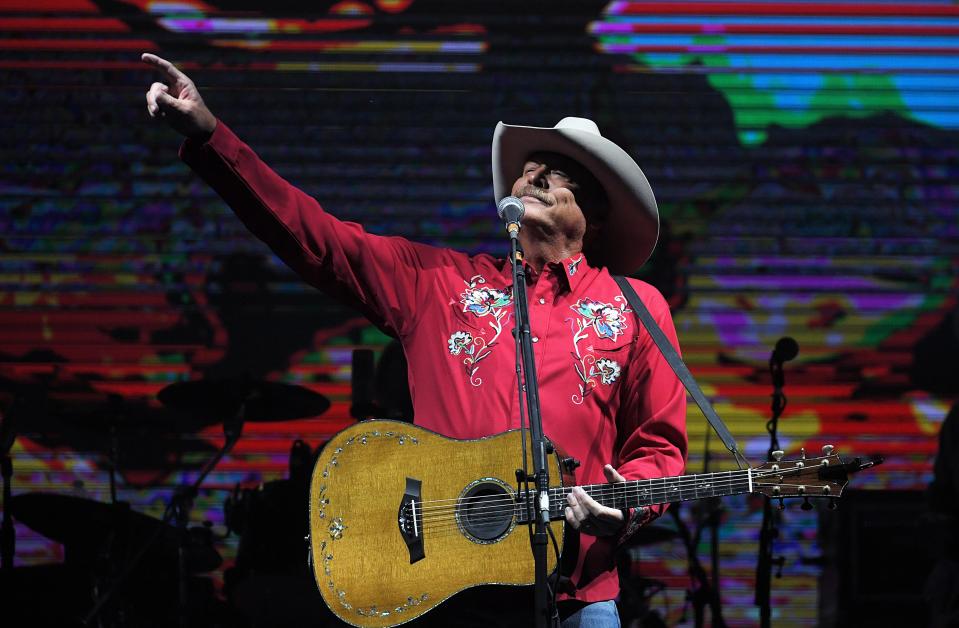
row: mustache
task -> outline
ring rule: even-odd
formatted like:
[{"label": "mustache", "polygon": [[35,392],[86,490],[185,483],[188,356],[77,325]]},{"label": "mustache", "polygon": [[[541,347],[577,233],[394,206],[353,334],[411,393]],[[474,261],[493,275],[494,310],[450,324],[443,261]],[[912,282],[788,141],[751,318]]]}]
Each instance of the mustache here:
[{"label": "mustache", "polygon": [[520,197],[527,196],[533,197],[548,206],[552,206],[554,202],[544,190],[530,184],[527,184],[518,190],[516,196]]}]

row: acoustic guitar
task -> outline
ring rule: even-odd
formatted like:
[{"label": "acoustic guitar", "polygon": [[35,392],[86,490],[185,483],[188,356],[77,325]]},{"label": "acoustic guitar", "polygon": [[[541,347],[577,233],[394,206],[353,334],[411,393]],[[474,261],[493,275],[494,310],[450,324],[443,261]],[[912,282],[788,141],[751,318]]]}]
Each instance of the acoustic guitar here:
[{"label": "acoustic guitar", "polygon": [[[310,553],[312,570],[324,601],[341,620],[361,628],[397,626],[420,616],[464,589],[485,584],[526,585],[534,583],[534,566],[527,525],[532,520],[534,500],[516,481],[521,455],[521,431],[514,430],[486,438],[464,441],[451,439],[407,423],[375,419],[354,424],[334,436],[323,449],[314,467],[310,492]],[[826,445],[822,457],[774,461],[749,469],[582,486],[592,498],[607,506],[621,509],[747,493],[759,493],[772,498],[839,498],[850,473],[874,464],[856,459],[846,464]],[[553,535],[561,553],[564,511],[572,477],[560,451],[550,454],[549,516],[558,523]],[[550,551],[548,569],[555,570],[557,557]]]}]

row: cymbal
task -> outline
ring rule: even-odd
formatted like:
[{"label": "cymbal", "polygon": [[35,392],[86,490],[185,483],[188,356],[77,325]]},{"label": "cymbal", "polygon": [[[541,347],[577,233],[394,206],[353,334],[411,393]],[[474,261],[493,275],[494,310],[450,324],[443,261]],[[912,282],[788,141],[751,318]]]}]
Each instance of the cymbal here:
[{"label": "cymbal", "polygon": [[331,406],[326,397],[301,386],[276,382],[251,380],[240,378],[220,380],[203,380],[174,383],[161,390],[158,394],[159,401],[169,408],[190,414],[211,417],[221,421],[228,420],[236,416],[243,406],[243,420],[254,422],[271,422],[313,417],[323,413]]},{"label": "cymbal", "polygon": [[119,394],[97,390],[95,382],[73,380],[49,382],[19,381],[0,378],[0,391],[13,393],[13,403],[7,413],[19,432],[30,434],[42,433],[49,435],[75,432],[90,437],[117,432],[123,434],[164,432],[177,434],[198,431],[217,422],[197,417],[186,417],[168,408],[157,407],[140,398],[126,398]]},{"label": "cymbal", "polygon": [[[131,554],[156,534],[158,538],[147,551],[142,566],[161,564],[175,565],[179,543],[177,528],[151,516],[130,509],[129,504],[123,503],[111,504],[68,495],[32,492],[11,496],[9,507],[14,518],[38,533],[65,546],[68,556],[95,557],[103,552],[106,543],[110,552]],[[223,562],[203,527],[187,530],[187,564],[189,572],[203,572],[215,569]]]}]

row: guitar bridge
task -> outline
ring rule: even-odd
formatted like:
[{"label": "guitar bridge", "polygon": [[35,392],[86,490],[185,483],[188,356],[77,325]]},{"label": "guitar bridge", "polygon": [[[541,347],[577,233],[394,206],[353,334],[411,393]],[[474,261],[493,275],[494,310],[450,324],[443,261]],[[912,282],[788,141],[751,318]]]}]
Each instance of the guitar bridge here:
[{"label": "guitar bridge", "polygon": [[421,481],[406,477],[406,489],[400,504],[398,515],[398,527],[410,554],[410,565],[426,557],[423,545],[423,525],[421,494]]}]

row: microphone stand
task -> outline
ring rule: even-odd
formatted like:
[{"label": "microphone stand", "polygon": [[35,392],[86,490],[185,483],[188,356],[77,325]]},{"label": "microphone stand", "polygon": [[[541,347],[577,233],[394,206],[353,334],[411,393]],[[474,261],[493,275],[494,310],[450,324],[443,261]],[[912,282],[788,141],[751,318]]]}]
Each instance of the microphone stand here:
[{"label": "microphone stand", "polygon": [[554,615],[549,594],[547,566],[549,511],[549,479],[546,455],[553,452],[543,433],[537,382],[529,321],[525,271],[523,267],[523,253],[518,240],[519,224],[518,220],[507,223],[507,230],[510,235],[515,327],[519,334],[518,343],[521,349],[522,373],[519,378],[520,395],[525,395],[529,420],[533,467],[533,477],[526,476],[523,481],[534,480],[536,488],[534,527],[531,542],[535,568],[535,627],[545,628]]},{"label": "microphone stand", "polygon": [[[760,609],[760,628],[769,628],[771,620],[771,572],[774,564],[780,567],[776,577],[781,577],[781,572],[785,557],[772,558],[773,544],[778,535],[779,515],[773,513],[770,496],[764,499],[763,516],[760,535],[759,554],[756,571],[756,588],[754,602]],[[784,339],[778,342],[769,362],[769,366],[773,387],[771,410],[772,416],[765,426],[770,435],[770,444],[767,454],[767,461],[777,461],[782,458],[783,453],[779,446],[777,431],[778,421],[786,406],[787,401],[783,392],[784,380],[783,363],[796,355],[783,356],[779,349]],[[783,509],[783,503],[780,499],[779,510]]]},{"label": "microphone stand", "polygon": [[[694,626],[701,628],[704,624],[705,606],[710,608],[713,628],[727,628],[722,615],[720,587],[719,556],[719,528],[722,506],[720,499],[714,497],[701,500],[702,508],[694,539],[686,541],[689,558],[690,573],[695,576],[699,583],[699,587],[691,593],[694,610]],[[710,565],[711,575],[707,574],[698,558],[697,551],[704,527],[709,527],[711,545],[710,552]],[[710,435],[707,431],[704,446],[703,473],[708,473],[711,459],[709,448]],[[685,539],[689,537],[689,531],[681,532]],[[677,511],[676,522],[681,524]],[[686,526],[680,525],[680,531]],[[674,504],[673,509],[679,504]]]}]

